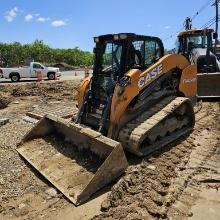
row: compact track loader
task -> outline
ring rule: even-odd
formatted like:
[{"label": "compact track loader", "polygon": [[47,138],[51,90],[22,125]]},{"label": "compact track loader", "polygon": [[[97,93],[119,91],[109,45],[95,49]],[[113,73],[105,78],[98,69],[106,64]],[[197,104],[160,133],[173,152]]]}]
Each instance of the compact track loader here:
[{"label": "compact track loader", "polygon": [[213,29],[193,29],[187,30],[182,32],[178,34],[178,53],[184,56],[188,59],[191,64],[196,64],[198,73],[197,75],[198,83],[197,81],[198,87],[198,97],[205,98],[209,98],[220,97],[220,72],[219,51],[219,46],[215,47],[214,44],[214,40],[217,36]]},{"label": "compact track loader", "polygon": [[195,100],[197,84],[197,72],[196,65],[192,65],[184,56],[177,54],[168,55],[164,56],[164,48],[162,42],[159,38],[128,33],[104,35],[94,38],[96,45],[94,49],[95,57],[93,75],[84,79],[79,89],[78,100],[78,112],[71,123],[53,116],[49,115],[40,120],[38,124],[25,136],[18,148],[18,152],[68,198],[77,205],[83,203],[94,193],[123,174],[128,164],[124,153],[124,149],[138,156],[143,156],[160,149],[193,129],[195,121],[193,106]]}]

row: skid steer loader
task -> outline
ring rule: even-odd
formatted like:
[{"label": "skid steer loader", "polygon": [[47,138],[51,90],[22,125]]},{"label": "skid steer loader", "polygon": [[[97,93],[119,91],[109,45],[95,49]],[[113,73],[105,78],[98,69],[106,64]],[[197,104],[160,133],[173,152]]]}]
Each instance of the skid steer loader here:
[{"label": "skid steer loader", "polygon": [[178,52],[184,56],[188,59],[190,63],[197,65],[198,72],[197,76],[198,82],[198,97],[205,98],[209,98],[220,97],[220,63],[218,59],[219,56],[218,51],[213,45],[213,40],[217,38],[217,34],[215,33],[213,29],[190,29],[192,30],[187,30],[178,34]]},{"label": "skid steer loader", "polygon": [[168,55],[164,56],[164,48],[161,40],[156,37],[138,35],[130,33],[104,35],[94,38],[96,45],[94,49],[95,57],[93,75],[88,77],[83,80],[79,89],[78,100],[78,113],[71,123],[50,115],[45,116],[23,139],[18,148],[18,152],[71,201],[78,205],[89,199],[91,195],[123,174],[128,165],[124,149],[138,156],[143,156],[160,149],[193,129],[195,121],[193,106],[195,100],[197,84],[196,77],[197,72],[196,65],[192,65],[184,56],[177,54]]}]

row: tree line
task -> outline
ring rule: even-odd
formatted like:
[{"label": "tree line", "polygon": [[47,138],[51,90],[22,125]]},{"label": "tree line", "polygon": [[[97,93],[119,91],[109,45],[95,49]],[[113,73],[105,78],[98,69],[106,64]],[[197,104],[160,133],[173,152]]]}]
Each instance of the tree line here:
[{"label": "tree line", "polygon": [[51,65],[59,63],[64,63],[73,66],[91,66],[93,63],[93,54],[89,52],[83,51],[77,47],[70,49],[58,49],[52,48],[47,45],[41,40],[36,40],[30,44],[22,44],[18,42],[10,43],[0,43],[0,66],[2,67],[15,66],[24,65],[30,60],[31,60],[45,64],[49,64]]}]

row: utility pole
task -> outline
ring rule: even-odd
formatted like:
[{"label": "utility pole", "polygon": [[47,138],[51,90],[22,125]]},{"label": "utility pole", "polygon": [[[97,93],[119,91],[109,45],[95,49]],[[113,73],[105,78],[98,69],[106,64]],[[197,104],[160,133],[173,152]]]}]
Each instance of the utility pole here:
[{"label": "utility pole", "polygon": [[[219,2],[220,0],[215,0],[215,3],[212,5],[215,6],[216,10],[216,24],[215,31],[217,34],[218,36],[218,28],[219,14]],[[218,41],[217,37],[215,40],[215,53],[216,51]]]}]

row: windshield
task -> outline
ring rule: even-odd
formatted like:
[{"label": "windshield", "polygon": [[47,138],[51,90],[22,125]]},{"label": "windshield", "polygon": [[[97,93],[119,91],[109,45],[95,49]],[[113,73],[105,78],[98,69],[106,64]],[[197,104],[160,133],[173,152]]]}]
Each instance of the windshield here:
[{"label": "windshield", "polygon": [[110,72],[110,71],[115,73],[116,72],[120,70],[121,63],[122,51],[122,43],[118,42],[106,42],[104,48],[102,56],[102,72]]},{"label": "windshield", "polygon": [[199,35],[197,36],[189,36],[187,39],[187,44],[190,42],[194,44],[195,46],[200,47],[205,47],[205,46],[207,43],[207,36],[203,36]]},{"label": "windshield", "polygon": [[[206,48],[207,46],[207,37],[208,36],[204,35],[199,34],[201,35],[197,35],[189,36],[187,38],[187,42],[186,42],[188,47],[196,48]],[[189,49],[191,48],[187,48]]]},{"label": "windshield", "polygon": [[179,42],[176,42],[176,47],[177,47],[179,52],[187,53],[193,49],[194,48],[205,48],[207,47],[207,43],[208,39],[207,35],[203,35],[202,33],[197,33],[199,34],[188,35],[181,37],[179,37]]}]

